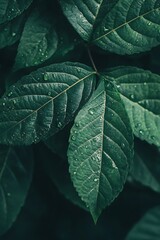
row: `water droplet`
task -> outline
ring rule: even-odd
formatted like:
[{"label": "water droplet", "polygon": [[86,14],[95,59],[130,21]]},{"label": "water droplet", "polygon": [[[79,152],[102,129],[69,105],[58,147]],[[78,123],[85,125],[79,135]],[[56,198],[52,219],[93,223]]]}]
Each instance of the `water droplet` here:
[{"label": "water droplet", "polygon": [[90,115],[93,115],[94,113],[93,109],[89,109],[88,111]]},{"label": "water droplet", "polygon": [[48,74],[46,74],[48,73],[44,74],[44,80],[47,81],[48,79]]},{"label": "water droplet", "polygon": [[109,29],[105,27],[103,27],[104,32],[107,32]]},{"label": "water droplet", "polygon": [[58,128],[60,128],[62,127],[62,123],[60,122],[58,122],[58,126],[57,124]]},{"label": "water droplet", "polygon": [[95,177],[94,182],[97,182],[99,180],[96,178]]},{"label": "water droplet", "polygon": [[125,148],[125,144],[123,142],[121,145],[122,148]]},{"label": "water droplet", "polygon": [[6,104],[7,103],[3,102],[2,105],[5,106]]},{"label": "water droplet", "polygon": [[133,100],[134,99],[134,95],[132,94],[131,93],[130,98]]},{"label": "water droplet", "polygon": [[76,139],[77,138],[73,135],[72,134],[71,138],[74,142]]},{"label": "water droplet", "polygon": [[78,127],[79,127],[79,123],[75,123],[75,126]]},{"label": "water droplet", "polygon": [[118,90],[120,87],[119,83],[117,86]]},{"label": "water droplet", "polygon": [[75,175],[76,175],[76,171],[72,173],[74,174]]},{"label": "water droplet", "polygon": [[13,103],[14,104],[16,104],[16,100],[14,98]]},{"label": "water droplet", "polygon": [[143,135],[143,131],[141,130],[139,130],[139,132],[142,136]]},{"label": "water droplet", "polygon": [[146,81],[145,83],[144,81],[144,85],[147,85]]},{"label": "water droplet", "polygon": [[8,97],[9,97],[14,93],[10,92],[8,93]]},{"label": "water droplet", "polygon": [[155,140],[155,136],[151,136],[151,139],[154,140]]},{"label": "water droplet", "polygon": [[137,128],[141,127],[141,123],[136,123],[135,126]]},{"label": "water droplet", "polygon": [[81,71],[81,69],[79,68],[77,68],[77,72],[80,73]]},{"label": "water droplet", "polygon": [[13,31],[12,36],[15,37],[16,35],[15,31],[14,33]]}]

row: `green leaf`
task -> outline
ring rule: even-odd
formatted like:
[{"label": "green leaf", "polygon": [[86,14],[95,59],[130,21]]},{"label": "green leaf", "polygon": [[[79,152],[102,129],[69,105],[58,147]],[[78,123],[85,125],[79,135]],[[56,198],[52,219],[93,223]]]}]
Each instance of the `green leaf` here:
[{"label": "green leaf", "polygon": [[65,63],[51,65],[37,70],[29,75],[24,77],[14,85],[9,88],[0,101],[0,130],[1,134],[0,143],[6,144],[27,145],[43,140],[57,132],[73,119],[79,108],[87,101],[91,94],[95,84],[95,72],[88,66],[78,63],[65,62]]},{"label": "green leaf", "polygon": [[57,35],[54,29],[54,19],[45,5],[40,5],[38,9],[37,6],[32,12],[25,24],[20,43],[18,47],[18,51],[15,62],[14,70],[17,70],[22,68],[29,67],[41,64],[42,63],[48,59],[54,54],[57,49],[58,39],[57,40]]},{"label": "green leaf", "polygon": [[125,107],[129,116],[132,128],[135,135],[142,140],[146,140],[148,143],[153,144],[160,146],[160,87],[160,76],[145,70],[133,67],[122,67],[116,68],[111,70],[108,74],[108,76],[113,78],[117,85],[117,87],[121,95],[121,99],[123,100]]},{"label": "green leaf", "polygon": [[[63,194],[67,200],[68,200],[74,204],[85,210],[87,210],[85,204],[78,195],[76,191],[70,178],[70,176],[68,170],[69,167],[68,166],[67,158],[64,159],[60,158],[54,159],[55,157],[54,155],[53,159],[47,159],[47,161],[43,161],[43,165],[47,174],[48,174],[51,180],[57,188],[61,194]],[[64,140],[62,139],[61,139],[62,141]]]},{"label": "green leaf", "polygon": [[0,3],[0,24],[11,20],[22,13],[23,11],[29,7],[32,2],[32,0],[1,0]]},{"label": "green leaf", "polygon": [[58,155],[61,159],[65,159],[65,161],[67,157],[68,141],[70,133],[70,129],[72,125],[73,124],[68,124],[68,125],[64,127],[64,128],[54,135],[48,138],[45,142],[46,146],[54,153]]},{"label": "green leaf", "polygon": [[[51,180],[55,185],[61,194],[63,194],[67,200],[71,201],[74,204],[78,206],[83,209],[88,210],[85,205],[85,204],[78,195],[78,194],[75,189],[71,180],[68,169],[69,168],[67,158],[68,141],[69,139],[71,124],[69,124],[63,129],[45,141],[45,144],[49,147],[52,152],[56,154],[52,158],[51,160],[48,156],[47,161],[43,161],[42,163],[45,169]],[[63,173],[63,178],[62,176]]]},{"label": "green leaf", "polygon": [[74,0],[60,0],[60,3],[63,11],[65,15],[68,19],[69,21],[82,38],[86,41],[89,41],[92,35],[94,27],[100,19],[104,13],[105,11],[105,14],[117,0],[107,0],[109,1],[103,0],[84,0],[80,1]]},{"label": "green leaf", "polygon": [[25,17],[24,16],[26,15],[21,15],[11,21],[6,23],[2,25],[0,25],[0,49],[13,44],[18,41],[21,35],[23,29],[23,25]]},{"label": "green leaf", "polygon": [[110,83],[104,86],[103,77],[100,85],[94,93],[89,101],[80,111],[76,117],[74,125],[71,131],[70,142],[68,152],[68,156],[69,160],[71,177],[75,187],[79,195],[86,204],[90,211],[95,222],[96,222],[102,210],[114,200],[123,188],[132,160],[133,138],[128,118],[118,93]]},{"label": "green leaf", "polygon": [[142,218],[133,228],[129,233],[126,238],[126,240],[159,240],[160,238],[160,206],[158,206],[148,211]]},{"label": "green leaf", "polygon": [[118,2],[112,9],[109,13],[107,13],[105,17],[96,29],[95,29],[92,42],[97,45],[103,49],[119,54],[132,54],[147,51],[156,46],[160,44],[160,2],[156,0],[145,0],[141,1],[137,0],[119,0]]},{"label": "green leaf", "polygon": [[136,141],[135,144],[135,154],[133,163],[133,167],[131,171],[131,175],[133,179],[145,186],[148,187],[157,192],[160,192],[160,161],[158,153],[153,147],[145,142]]},{"label": "green leaf", "polygon": [[18,214],[19,214],[20,210],[24,203],[31,182],[33,169],[33,163],[32,154],[30,149],[15,148],[15,149],[1,145],[0,148],[0,217],[0,235],[6,232],[11,226],[16,219]]}]

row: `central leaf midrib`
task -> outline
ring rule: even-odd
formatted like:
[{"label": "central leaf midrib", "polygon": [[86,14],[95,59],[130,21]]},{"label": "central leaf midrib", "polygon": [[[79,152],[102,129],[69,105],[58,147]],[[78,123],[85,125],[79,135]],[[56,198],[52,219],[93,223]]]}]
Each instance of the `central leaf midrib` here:
[{"label": "central leaf midrib", "polygon": [[132,22],[136,21],[137,19],[141,19],[140,18],[145,16],[157,10],[160,10],[160,7],[158,7],[156,8],[151,10],[147,12],[132,19],[126,22],[115,28],[110,30],[110,31],[99,37],[93,40],[92,42],[95,42],[103,38],[104,37],[105,37],[119,29],[131,23]]},{"label": "central leaf midrib", "polygon": [[101,162],[99,172],[100,170],[99,175],[99,176],[98,187],[97,185],[98,188],[96,200],[96,210],[98,209],[99,199],[100,196],[99,195],[100,191],[101,193],[100,188],[100,184],[102,172],[102,167],[103,155],[103,151],[104,135],[104,130],[105,120],[104,122],[105,117],[106,103],[106,92],[104,91],[100,92],[103,94],[104,102],[103,101],[104,105],[104,111],[103,111],[104,113],[102,119],[103,117],[102,126],[102,133],[101,131],[103,138],[102,136],[101,147]]},{"label": "central leaf midrib", "polygon": [[3,134],[9,131],[13,128],[20,124],[31,116],[35,113],[42,109],[43,108],[52,101],[54,100],[63,94],[76,85],[82,81],[86,79],[95,74],[97,73],[95,72],[92,73],[87,76],[80,79],[72,85],[70,86],[66,89],[54,97],[52,98],[44,104],[37,109],[35,110],[30,114],[26,117],[21,120],[11,127],[5,131],[2,132],[2,134]]}]

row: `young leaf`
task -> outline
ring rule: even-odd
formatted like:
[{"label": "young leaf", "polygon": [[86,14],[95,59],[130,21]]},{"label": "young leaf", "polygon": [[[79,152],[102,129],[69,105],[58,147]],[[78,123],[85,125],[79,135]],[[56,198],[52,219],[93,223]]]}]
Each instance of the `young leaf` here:
[{"label": "young leaf", "polygon": [[1,134],[0,143],[6,144],[27,145],[43,140],[57,132],[72,120],[78,109],[87,101],[91,94],[95,84],[95,72],[88,66],[78,63],[65,62],[67,63],[55,64],[39,69],[29,75],[24,77],[14,85],[9,88],[0,101],[0,130]]},{"label": "young leaf", "polygon": [[160,206],[158,206],[148,211],[142,218],[133,228],[129,233],[126,238],[126,240],[152,240],[159,240],[160,238]]},{"label": "young leaf", "polygon": [[116,68],[110,71],[108,74],[116,83],[122,99],[124,103],[129,116],[132,128],[135,135],[142,140],[146,140],[148,143],[153,144],[160,146],[160,87],[160,76],[145,70],[133,67],[119,67],[121,68]]},{"label": "young leaf", "polygon": [[82,38],[86,41],[89,41],[92,35],[94,27],[100,19],[100,17],[104,11],[107,12],[108,10],[117,0],[84,0],[80,1],[74,0],[60,0],[60,3],[63,11],[65,15],[68,19],[69,21]]},{"label": "young leaf", "polygon": [[93,40],[92,42],[102,48],[102,49],[117,53],[118,54],[132,54],[147,51],[156,46],[160,44],[160,2],[156,0],[145,0],[141,1],[129,0],[119,0],[118,2],[106,16],[95,30],[93,36]]},{"label": "young leaf", "polygon": [[160,192],[160,161],[158,153],[153,147],[145,142],[136,141],[135,144],[135,154],[133,164],[133,166],[131,170],[131,174],[132,178],[143,185],[148,187],[157,192]]},{"label": "young leaf", "polygon": [[25,15],[22,14],[11,21],[6,23],[2,25],[0,25],[0,49],[13,44],[18,41],[21,35],[23,27],[24,19],[25,19]]},{"label": "young leaf", "polygon": [[1,235],[8,230],[16,219],[18,214],[19,214],[20,210],[23,205],[30,185],[32,177],[33,165],[32,153],[31,153],[30,149],[23,149],[18,148],[14,149],[9,147],[7,147],[0,145],[0,235]]},{"label": "young leaf", "polygon": [[1,0],[0,3],[0,24],[11,20],[22,13],[23,11],[29,7],[32,2],[32,0]]},{"label": "young leaf", "polygon": [[68,156],[69,160],[71,177],[75,187],[79,195],[89,208],[95,222],[96,222],[102,210],[115,199],[122,189],[124,184],[132,161],[133,139],[129,121],[125,110],[118,93],[109,82],[109,84],[104,83],[102,78],[101,83],[88,102],[77,115],[74,125],[71,131],[70,142],[68,152]]},{"label": "young leaf", "polygon": [[27,67],[38,65],[42,63],[48,59],[54,54],[57,49],[58,39],[57,40],[57,35],[54,29],[54,22],[53,17],[45,6],[41,5],[40,6],[39,8],[36,7],[31,14],[26,22],[18,48],[18,51],[15,62],[14,70],[16,70]]}]

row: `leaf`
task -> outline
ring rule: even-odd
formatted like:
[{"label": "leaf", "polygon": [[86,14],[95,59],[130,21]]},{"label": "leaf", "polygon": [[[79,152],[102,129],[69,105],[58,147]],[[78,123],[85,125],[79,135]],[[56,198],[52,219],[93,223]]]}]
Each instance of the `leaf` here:
[{"label": "leaf", "polygon": [[74,185],[79,195],[86,204],[90,211],[95,222],[96,222],[102,210],[114,200],[123,188],[132,160],[133,140],[128,118],[118,93],[117,92],[110,83],[104,85],[103,79],[102,77],[100,85],[94,93],[89,101],[80,111],[76,117],[74,125],[71,131],[70,142],[68,152],[68,156],[69,160],[71,177]]},{"label": "leaf", "polygon": [[109,9],[117,0],[84,0],[80,1],[74,0],[60,0],[60,3],[63,11],[65,15],[68,19],[69,21],[82,38],[86,41],[88,41],[91,37],[95,26],[99,20],[100,16],[102,17],[102,13],[104,12],[106,13]]},{"label": "leaf", "polygon": [[137,239],[144,240],[159,240],[160,238],[160,206],[158,206],[148,211],[137,224],[133,227],[129,233],[126,238],[126,240],[139,240]]},{"label": "leaf", "polygon": [[[70,178],[70,176],[68,170],[67,158],[64,159],[56,157],[58,158],[56,159],[47,159],[47,161],[43,161],[42,165],[43,163],[46,172],[49,176],[51,180],[57,188],[61,194],[63,194],[67,200],[68,200],[74,204],[85,210],[87,210],[85,204],[78,195],[76,191]],[[55,158],[54,156],[53,158]]]},{"label": "leaf", "polygon": [[160,87],[160,76],[145,70],[133,67],[122,67],[113,69],[108,73],[107,73],[109,77],[112,77],[113,81],[115,81],[128,114],[131,123],[132,129],[135,135],[142,140],[146,140],[148,143],[153,144],[160,146]]},{"label": "leaf", "polygon": [[67,157],[68,141],[70,133],[70,129],[72,125],[73,124],[69,124],[66,126],[61,130],[54,135],[49,138],[45,141],[46,146],[54,153],[60,157],[61,159],[65,159],[65,161]]},{"label": "leaf", "polygon": [[18,51],[15,62],[14,70],[17,70],[22,68],[29,67],[41,64],[42,63],[48,59],[54,54],[57,49],[58,42],[57,35],[54,29],[54,19],[45,5],[40,4],[39,8],[34,8],[28,19],[25,24],[21,39],[20,38],[20,43],[18,47]]},{"label": "leaf", "polygon": [[6,23],[2,25],[0,25],[0,49],[14,44],[14,43],[18,41],[21,35],[23,28],[24,18],[25,20],[24,15],[20,15],[11,21]]},{"label": "leaf", "polygon": [[24,203],[31,182],[33,169],[33,163],[32,154],[30,149],[15,148],[15,149],[1,145],[0,148],[0,217],[0,235],[6,232],[11,226],[16,219],[18,214],[19,214],[20,210]]},{"label": "leaf", "polygon": [[65,196],[65,198],[81,208],[87,210],[85,204],[78,195],[78,194],[75,189],[71,180],[70,177],[68,169],[69,168],[67,158],[68,141],[69,139],[71,124],[69,124],[63,129],[45,141],[45,143],[54,154],[56,154],[57,155],[52,155],[52,159],[48,157],[47,156],[47,161],[43,161],[42,163],[44,167],[47,174],[50,178],[59,191],[59,192]]},{"label": "leaf", "polygon": [[24,77],[14,85],[10,87],[0,101],[0,130],[1,134],[0,143],[6,144],[27,145],[43,140],[57,132],[73,119],[79,108],[87,101],[91,94],[95,83],[95,72],[89,67],[79,63],[66,62],[64,63],[51,65],[37,70],[29,75]]},{"label": "leaf", "polygon": [[160,2],[156,0],[145,0],[141,1],[129,0],[119,0],[109,13],[104,17],[98,27],[95,29],[92,42],[103,49],[109,51],[122,55],[127,54],[132,54],[147,51],[156,46],[160,44]]},{"label": "leaf", "polygon": [[0,3],[0,24],[1,24],[8,21],[12,20],[14,18],[19,15],[29,7],[32,2],[32,0],[1,0]]},{"label": "leaf", "polygon": [[133,179],[137,181],[143,185],[150,188],[155,191],[158,192],[160,192],[160,159],[156,150],[150,145],[144,142],[136,141],[135,144],[135,155],[133,163],[133,167],[131,171],[131,175],[133,178]]}]

